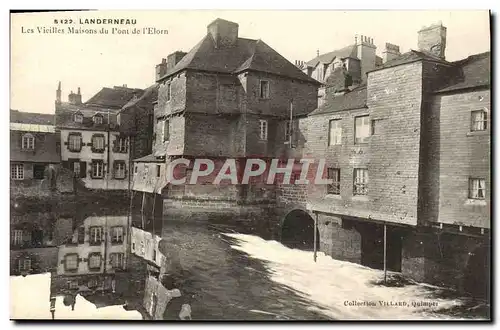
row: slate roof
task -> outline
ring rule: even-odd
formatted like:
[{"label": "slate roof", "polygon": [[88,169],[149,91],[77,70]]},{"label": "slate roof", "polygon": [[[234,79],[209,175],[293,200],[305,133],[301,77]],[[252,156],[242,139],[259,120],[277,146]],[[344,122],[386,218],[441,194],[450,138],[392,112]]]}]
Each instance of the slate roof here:
[{"label": "slate roof", "polygon": [[345,110],[358,109],[367,107],[366,103],[367,101],[367,92],[366,85],[356,87],[356,88],[348,92],[343,95],[335,96],[328,94],[324,104],[309,114],[311,116],[330,113]]},{"label": "slate roof", "polygon": [[10,122],[13,123],[39,124],[44,125],[54,125],[55,114],[36,113],[28,112],[24,112],[16,110],[10,110]]},{"label": "slate roof", "polygon": [[162,77],[157,81],[160,81],[170,76],[187,69],[202,71],[218,72],[225,73],[239,73],[247,70],[251,70],[269,73],[318,84],[316,80],[308,76],[261,40],[257,40],[242,38],[238,38],[235,46],[231,47],[215,48],[214,39],[208,34],[197,44],[179,61],[175,67],[170,70]]},{"label": "slate roof", "polygon": [[97,93],[84,103],[84,104],[101,107],[120,108],[123,106],[135,96],[133,95],[139,95],[143,93],[143,90],[134,88],[120,87],[117,86],[113,88],[104,87]]},{"label": "slate roof", "polygon": [[427,53],[422,52],[413,50],[409,50],[411,51],[404,53],[397,57],[385,63],[380,63],[382,64],[369,72],[380,70],[385,68],[394,67],[400,65],[418,61],[422,60],[426,60],[430,61],[439,62],[446,64],[450,63],[440,58]]},{"label": "slate roof", "polygon": [[491,52],[486,52],[467,57],[467,58],[459,61],[453,62],[454,67],[452,70],[452,78],[447,85],[436,92],[445,92],[490,85],[491,67]]},{"label": "slate roof", "polygon": [[44,133],[55,133],[55,126],[53,125],[34,124],[20,123],[10,123],[10,130],[15,131],[33,132]]},{"label": "slate roof", "polygon": [[318,63],[330,63],[336,58],[350,58],[359,59],[357,56],[357,49],[355,44],[353,44],[337,50],[327,53],[321,55],[307,62],[306,65],[310,67],[316,67]]},{"label": "slate roof", "polygon": [[139,97],[133,98],[123,106],[120,112],[123,112],[135,106],[136,105],[143,106],[147,105],[151,106],[153,101],[157,99],[158,93],[159,84],[155,83],[144,90],[144,92]]},{"label": "slate roof", "polygon": [[[56,110],[56,126],[62,128],[69,128],[89,130],[105,131],[109,128],[107,126],[108,122],[108,109],[88,106],[84,104],[80,105],[76,105],[67,103],[62,103]],[[109,120],[110,128],[113,129],[116,127],[118,110],[114,109],[110,109],[109,114]],[[81,123],[74,121],[74,115],[80,112],[83,116],[83,122]],[[95,124],[93,121],[93,116],[98,115],[102,116],[102,124]]]}]

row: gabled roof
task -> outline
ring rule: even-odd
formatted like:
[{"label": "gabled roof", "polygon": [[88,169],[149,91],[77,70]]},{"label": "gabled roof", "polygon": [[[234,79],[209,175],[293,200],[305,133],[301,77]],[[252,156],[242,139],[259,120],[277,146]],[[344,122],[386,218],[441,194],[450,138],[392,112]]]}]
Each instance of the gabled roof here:
[{"label": "gabled roof", "polygon": [[238,38],[235,46],[230,47],[216,48],[212,37],[208,34],[197,44],[179,61],[175,67],[170,70],[162,77],[158,80],[161,80],[187,69],[202,71],[229,73],[238,73],[247,70],[251,70],[269,73],[318,84],[320,83],[308,76],[261,40],[257,40],[242,38]]},{"label": "gabled roof", "polygon": [[336,58],[341,58],[339,59],[348,58],[358,59],[357,54],[357,49],[355,44],[353,44],[337,50],[327,53],[321,55],[307,62],[306,65],[310,67],[316,67],[318,63],[322,63],[327,64],[332,62]]},{"label": "gabled roof", "polygon": [[135,96],[133,95],[139,95],[143,93],[143,90],[141,89],[122,87],[116,87],[112,88],[104,87],[97,93],[84,103],[86,104],[94,106],[114,108],[120,108],[123,106]]},{"label": "gabled roof", "polygon": [[155,83],[144,90],[144,92],[139,97],[133,98],[123,106],[120,112],[123,112],[130,108],[134,107],[136,105],[142,106],[147,105],[152,105],[152,102],[157,99],[159,84]]},{"label": "gabled roof", "polygon": [[451,70],[452,74],[452,78],[447,85],[436,92],[447,92],[457,90],[485,86],[490,86],[491,66],[491,53],[489,52],[482,53],[470,56],[465,59],[451,63],[456,67]]},{"label": "gabled roof", "polygon": [[366,85],[362,85],[342,95],[334,96],[327,94],[327,98],[324,104],[309,114],[311,116],[330,113],[344,110],[348,110],[366,108],[367,96],[367,92]]},{"label": "gabled roof", "polygon": [[[68,103],[61,103],[56,110],[56,126],[62,128],[69,128],[89,130],[103,131],[107,130],[108,118],[112,130],[117,124],[117,109],[109,109],[109,116],[108,115],[108,109],[89,106],[85,104],[80,105],[76,105]],[[93,117],[98,114],[103,117],[102,124],[97,124],[93,122]],[[81,123],[74,121],[74,115],[78,113],[83,114],[83,122]]]},{"label": "gabled roof", "polygon": [[423,60],[438,62],[445,64],[450,64],[450,63],[440,58],[430,54],[414,50],[410,50],[409,52],[404,53],[397,57],[387,62],[382,64],[369,72],[380,70],[386,68],[392,67],[418,61]]},{"label": "gabled roof", "polygon": [[53,114],[34,113],[30,112],[24,112],[16,110],[10,110],[10,122],[13,123],[37,124],[46,125],[54,125],[54,121],[55,115]]}]

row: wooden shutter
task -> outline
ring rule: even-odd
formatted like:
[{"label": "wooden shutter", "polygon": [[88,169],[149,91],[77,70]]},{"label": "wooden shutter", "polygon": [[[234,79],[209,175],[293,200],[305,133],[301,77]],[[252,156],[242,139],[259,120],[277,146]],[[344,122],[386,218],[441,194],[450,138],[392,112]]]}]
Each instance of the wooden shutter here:
[{"label": "wooden shutter", "polygon": [[80,178],[86,178],[87,174],[87,163],[85,162],[80,162]]}]

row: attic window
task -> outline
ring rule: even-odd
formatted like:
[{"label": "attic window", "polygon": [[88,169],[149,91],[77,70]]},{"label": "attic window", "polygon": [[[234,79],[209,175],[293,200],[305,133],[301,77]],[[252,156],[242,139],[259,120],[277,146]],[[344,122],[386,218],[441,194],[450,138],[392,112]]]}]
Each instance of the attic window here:
[{"label": "attic window", "polygon": [[102,116],[100,115],[95,115],[93,118],[93,122],[96,124],[102,124],[103,120]]},{"label": "attic window", "polygon": [[82,123],[83,121],[83,115],[80,113],[76,113],[74,116],[74,121],[78,123]]}]

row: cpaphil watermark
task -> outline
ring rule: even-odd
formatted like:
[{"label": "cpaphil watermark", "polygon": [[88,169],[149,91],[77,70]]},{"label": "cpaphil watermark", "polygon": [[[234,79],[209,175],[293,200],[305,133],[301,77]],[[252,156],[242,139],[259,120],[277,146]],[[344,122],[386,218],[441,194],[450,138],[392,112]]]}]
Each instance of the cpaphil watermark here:
[{"label": "cpaphil watermark", "polygon": [[233,159],[229,158],[224,160],[178,158],[167,164],[166,177],[166,182],[173,185],[198,184],[209,184],[220,185],[231,184],[235,185],[259,183],[272,184],[290,184],[305,185],[312,184],[319,185],[332,184],[333,180],[328,177],[326,166],[326,162],[324,159],[316,160],[308,158],[304,159],[265,159],[259,158]]}]

